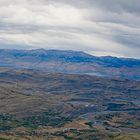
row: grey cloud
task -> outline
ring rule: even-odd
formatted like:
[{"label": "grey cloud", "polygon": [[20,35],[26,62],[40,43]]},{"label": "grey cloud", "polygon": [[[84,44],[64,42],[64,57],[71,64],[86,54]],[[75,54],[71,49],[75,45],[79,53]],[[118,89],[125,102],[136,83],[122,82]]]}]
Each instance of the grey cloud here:
[{"label": "grey cloud", "polygon": [[104,55],[111,55],[129,57],[135,57],[140,58],[140,56],[138,53],[140,50],[140,42],[139,44],[140,36],[140,4],[139,0],[58,0],[23,0],[25,1],[17,0],[0,0],[0,48],[6,47],[7,48],[9,47],[22,49],[25,48],[40,48],[38,47],[49,49],[67,49],[80,50],[85,51],[91,54]]},{"label": "grey cloud", "polygon": [[[96,1],[94,0],[92,1],[93,5],[95,3],[101,6],[102,7],[103,7],[107,10],[114,11],[118,13],[126,11],[124,12],[127,12],[134,13],[139,15],[140,13],[140,4],[139,0],[106,0],[108,1],[104,0],[100,0]],[[91,0],[90,1],[91,3]]]},{"label": "grey cloud", "polygon": [[[71,1],[67,0],[59,0],[59,2],[63,3],[67,3],[80,8],[80,7],[82,8],[86,7],[84,8],[88,8],[100,7],[104,8],[105,10],[112,11],[113,11],[117,13],[120,13],[124,11],[137,14],[139,15],[140,13],[140,4],[139,0],[69,0]],[[56,2],[56,0],[42,0],[47,3],[48,2]]]}]

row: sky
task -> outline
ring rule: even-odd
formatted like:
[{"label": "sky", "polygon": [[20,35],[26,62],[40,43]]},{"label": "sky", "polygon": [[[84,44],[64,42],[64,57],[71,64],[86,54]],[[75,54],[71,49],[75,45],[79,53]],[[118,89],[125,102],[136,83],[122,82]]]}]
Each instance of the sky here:
[{"label": "sky", "polygon": [[140,0],[0,0],[0,48],[5,49],[9,48],[12,49],[39,49],[37,48],[51,49],[70,50],[83,51],[98,56],[109,55],[121,57],[125,57],[140,58]]}]

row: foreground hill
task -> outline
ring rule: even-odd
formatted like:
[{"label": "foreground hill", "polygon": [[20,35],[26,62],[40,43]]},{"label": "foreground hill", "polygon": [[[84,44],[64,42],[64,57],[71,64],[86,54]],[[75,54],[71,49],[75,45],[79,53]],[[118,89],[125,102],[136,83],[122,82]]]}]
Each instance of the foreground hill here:
[{"label": "foreground hill", "polygon": [[83,52],[67,51],[49,50],[40,49],[36,50],[0,50],[0,66],[10,67],[17,68],[21,68],[36,69],[49,72],[56,72],[76,74],[85,74],[101,76],[108,77],[118,77],[136,80],[140,80],[140,60],[133,59],[119,58],[107,56],[105,57],[96,57],[85,53]]},{"label": "foreground hill", "polygon": [[131,139],[140,140],[140,95],[140,82],[136,81],[127,80],[102,78],[100,77],[85,75],[54,73],[55,74],[34,70],[20,70],[22,69],[15,70],[7,68],[0,68],[0,139],[5,140],[15,139],[22,140],[67,140],[71,139],[84,140],[90,140],[94,138],[96,140],[118,140]]}]

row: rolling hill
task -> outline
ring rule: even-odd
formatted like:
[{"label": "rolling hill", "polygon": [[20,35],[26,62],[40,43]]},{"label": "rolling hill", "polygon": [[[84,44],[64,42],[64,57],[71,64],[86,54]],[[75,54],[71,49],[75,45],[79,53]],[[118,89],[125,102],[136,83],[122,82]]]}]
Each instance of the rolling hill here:
[{"label": "rolling hill", "polygon": [[54,73],[43,72],[38,70],[31,70],[7,68],[0,68],[0,140],[15,140],[13,139],[21,140],[67,140],[71,139],[84,140],[90,140],[94,138],[96,140],[118,140],[131,139],[140,140],[139,131],[140,133],[140,82],[117,78],[118,79],[114,79],[85,75]]}]

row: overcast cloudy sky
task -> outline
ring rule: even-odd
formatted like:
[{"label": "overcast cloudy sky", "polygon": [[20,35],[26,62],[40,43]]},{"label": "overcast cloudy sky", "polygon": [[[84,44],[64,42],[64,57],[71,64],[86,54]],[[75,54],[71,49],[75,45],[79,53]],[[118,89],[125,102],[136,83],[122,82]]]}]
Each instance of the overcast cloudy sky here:
[{"label": "overcast cloudy sky", "polygon": [[140,58],[140,0],[0,0],[0,48],[30,49],[42,48],[49,49],[59,49],[78,50],[87,52],[94,55],[108,55]]}]

